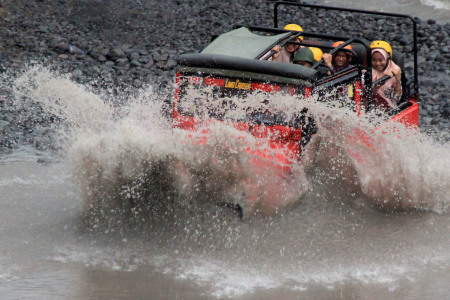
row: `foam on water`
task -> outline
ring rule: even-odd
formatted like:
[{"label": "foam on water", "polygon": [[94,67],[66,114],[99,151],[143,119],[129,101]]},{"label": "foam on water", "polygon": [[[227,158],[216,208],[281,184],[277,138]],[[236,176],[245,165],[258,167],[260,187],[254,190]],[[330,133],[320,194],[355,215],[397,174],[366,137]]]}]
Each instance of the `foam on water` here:
[{"label": "foam on water", "polygon": [[[423,249],[419,251],[410,249],[407,256],[403,253],[393,253],[394,259],[387,258],[386,263],[371,260],[372,252],[366,252],[367,260],[360,260],[360,253],[356,253],[355,261],[349,263],[345,259],[339,262],[332,260],[325,261],[317,260],[313,257],[309,260],[296,261],[294,257],[290,257],[287,265],[283,258],[276,262],[254,261],[250,260],[245,263],[241,260],[233,262],[238,256],[249,258],[249,255],[255,255],[255,249],[246,254],[241,248],[234,249],[241,252],[234,255],[230,252],[223,256],[213,257],[207,254],[183,253],[166,249],[162,255],[161,250],[149,249],[137,251],[132,244],[125,243],[122,249],[103,247],[87,247],[82,249],[74,248],[68,249],[60,248],[55,255],[55,260],[66,263],[77,262],[103,269],[131,272],[143,266],[150,266],[160,272],[178,279],[188,280],[207,288],[211,296],[221,299],[240,297],[260,291],[280,288],[284,289],[305,291],[315,285],[321,285],[331,289],[344,282],[359,282],[370,285],[377,284],[387,285],[391,291],[398,288],[397,282],[399,278],[406,278],[409,283],[418,281],[425,265],[431,268],[449,268],[448,256],[442,248],[439,255],[429,249]],[[339,246],[335,251],[340,252]]]},{"label": "foam on water", "polygon": [[[72,166],[84,204],[88,230],[98,230],[100,236],[130,225],[143,224],[145,240],[127,241],[126,233],[120,234],[115,247],[103,246],[101,242],[57,247],[50,255],[57,262],[79,262],[112,270],[134,271],[141,266],[153,266],[165,273],[211,287],[211,295],[221,298],[241,296],[259,289],[283,287],[295,290],[305,290],[313,284],[332,285],[344,281],[392,284],[400,277],[415,278],[423,266],[449,266],[448,239],[440,237],[449,227],[446,215],[450,198],[450,150],[448,144],[440,144],[416,131],[385,125],[384,134],[374,129],[378,126],[376,111],[365,118],[357,118],[346,108],[313,99],[303,103],[285,95],[283,111],[305,106],[317,122],[319,130],[305,150],[302,161],[294,162],[291,174],[280,173],[275,159],[257,169],[248,148],[267,149],[267,142],[220,123],[206,124],[207,141],[200,142],[205,134],[172,129],[170,123],[161,113],[161,99],[150,86],[121,97],[122,105],[108,93],[99,93],[36,65],[15,80],[14,89],[17,97],[15,105],[27,105],[31,100],[62,120],[61,133],[65,135],[63,156]],[[240,220],[221,206],[225,202],[238,203],[244,207],[244,220]],[[410,215],[383,214],[379,211],[413,211]],[[357,137],[371,131],[369,143],[362,142]],[[261,217],[256,211],[273,217]],[[267,99],[275,95],[258,95]]]},{"label": "foam on water", "polygon": [[448,1],[444,0],[420,0],[420,2],[424,5],[430,6],[436,9],[439,9],[450,10],[450,4]]},{"label": "foam on water", "polygon": [[449,22],[450,10],[450,3],[446,0],[403,0],[399,1],[381,0],[376,1],[366,0],[355,1],[341,0],[317,0],[316,3],[334,6],[357,9],[377,11],[394,13],[410,15],[414,17],[417,17],[423,20],[432,19],[443,25]]}]

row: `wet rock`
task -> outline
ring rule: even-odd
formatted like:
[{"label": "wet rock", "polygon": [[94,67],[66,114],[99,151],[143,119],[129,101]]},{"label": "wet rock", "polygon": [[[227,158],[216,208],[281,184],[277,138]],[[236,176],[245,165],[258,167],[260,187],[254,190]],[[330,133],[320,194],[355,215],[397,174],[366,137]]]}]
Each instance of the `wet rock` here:
[{"label": "wet rock", "polygon": [[62,42],[58,43],[55,47],[55,49],[62,52],[66,52],[69,51],[69,45],[65,43]]},{"label": "wet rock", "polygon": [[105,56],[107,56],[110,50],[106,48],[105,49],[101,49],[100,48],[99,53]]},{"label": "wet rock", "polygon": [[112,61],[108,61],[110,60],[104,62],[105,67],[106,66],[111,66],[109,67],[114,66],[114,62]]},{"label": "wet rock", "polygon": [[168,60],[166,64],[166,68],[174,68],[177,64],[175,60],[171,58],[171,59]]},{"label": "wet rock", "polygon": [[153,60],[149,60],[148,63],[144,64],[143,67],[149,69],[153,66],[154,66],[154,62]]},{"label": "wet rock", "polygon": [[121,59],[117,59],[115,62],[116,66],[121,67],[122,67],[126,66],[129,62],[127,58],[119,58]]},{"label": "wet rock", "polygon": [[145,64],[149,63],[149,58],[147,57],[140,57],[138,60],[138,62],[142,63],[140,64]]},{"label": "wet rock", "polygon": [[133,66],[136,67],[141,67],[142,64],[138,61],[139,60],[134,59],[129,63]]},{"label": "wet rock", "polygon": [[69,45],[68,48],[69,53],[74,54],[82,55],[85,54],[85,51],[73,45]]},{"label": "wet rock", "polygon": [[98,66],[94,66],[90,69],[92,70],[92,74],[94,75],[99,74],[101,70],[100,69]]},{"label": "wet rock", "polygon": [[101,62],[105,62],[107,60],[105,56],[101,55],[100,54],[97,58],[98,61]]},{"label": "wet rock", "polygon": [[141,80],[137,79],[133,80],[133,86],[139,88],[143,85],[143,82]]},{"label": "wet rock", "polygon": [[130,60],[137,60],[140,56],[138,52],[132,52],[132,53],[128,55],[130,56],[128,56]]},{"label": "wet rock", "polygon": [[109,51],[107,55],[108,58],[114,60],[121,58],[126,58],[126,54],[123,50],[122,48],[114,48]]},{"label": "wet rock", "polygon": [[385,19],[381,19],[376,22],[376,23],[378,27],[380,27],[384,25],[386,21]]},{"label": "wet rock", "polygon": [[155,58],[153,59],[159,62],[164,61],[166,61],[167,60],[169,56],[168,53],[163,53],[161,54],[157,54],[153,56]]}]

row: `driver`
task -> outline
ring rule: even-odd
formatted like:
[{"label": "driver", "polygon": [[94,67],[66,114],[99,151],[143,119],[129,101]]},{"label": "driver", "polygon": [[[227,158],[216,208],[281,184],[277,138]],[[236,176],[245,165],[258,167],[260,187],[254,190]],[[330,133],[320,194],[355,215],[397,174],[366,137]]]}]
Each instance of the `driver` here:
[{"label": "driver", "polygon": [[293,59],[293,63],[301,65],[310,68],[313,66],[316,61],[314,55],[313,51],[309,48],[305,47],[298,50]]},{"label": "driver", "polygon": [[[298,50],[293,59],[293,63],[296,64],[301,65],[308,68],[312,68],[313,65],[322,58],[322,52],[319,48],[311,47],[303,47]],[[328,75],[329,70],[325,67],[324,67],[320,65],[314,68],[319,71],[319,77],[323,76]]]}]

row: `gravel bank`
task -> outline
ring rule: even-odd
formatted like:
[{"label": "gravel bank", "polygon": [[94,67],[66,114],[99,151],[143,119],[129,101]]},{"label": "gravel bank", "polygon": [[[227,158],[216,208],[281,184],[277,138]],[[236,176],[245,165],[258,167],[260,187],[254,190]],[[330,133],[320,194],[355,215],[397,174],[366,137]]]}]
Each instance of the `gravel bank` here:
[{"label": "gravel bank", "polygon": [[[0,0],[0,73],[23,69],[25,63],[31,59],[45,59],[46,63],[63,73],[71,73],[73,79],[84,84],[97,81],[100,86],[120,88],[125,86],[138,88],[150,82],[165,87],[173,82],[176,59],[180,54],[199,51],[209,43],[211,36],[230,30],[235,24],[246,24],[260,26],[272,26],[273,1],[209,1],[176,0],[162,1],[138,0],[38,0],[34,1],[16,0]],[[441,26],[432,20],[417,20],[419,24],[419,69],[421,92],[421,104],[420,121],[424,129],[447,142],[450,125],[450,100],[447,89],[450,72],[450,23]],[[295,22],[300,23],[306,31],[317,32],[331,31],[337,34],[352,34],[378,40],[378,32],[388,36],[396,50],[409,50],[411,39],[401,33],[408,25],[388,20],[375,22],[371,19],[353,18],[346,15],[336,15],[332,18],[306,13],[302,15],[285,15],[286,23]],[[5,86],[0,89],[0,106],[2,110],[0,118],[0,147],[10,147],[22,143],[33,143],[39,148],[45,148],[48,144],[44,137],[36,140],[36,136],[45,136],[54,120],[36,111],[15,110],[9,106],[10,100]],[[345,18],[353,23],[340,27],[335,26]],[[406,63],[406,72],[412,71],[411,64]]]}]

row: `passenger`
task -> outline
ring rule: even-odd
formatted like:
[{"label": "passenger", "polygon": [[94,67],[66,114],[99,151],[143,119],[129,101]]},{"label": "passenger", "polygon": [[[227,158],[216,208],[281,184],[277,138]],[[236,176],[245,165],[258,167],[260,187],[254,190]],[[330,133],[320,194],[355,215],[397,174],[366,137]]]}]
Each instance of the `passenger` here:
[{"label": "passenger", "polygon": [[314,57],[314,55],[313,51],[309,48],[304,47],[298,50],[293,59],[293,63],[301,65],[310,68],[313,66],[316,61]]},{"label": "passenger", "polygon": [[[308,48],[304,47],[298,50],[293,59],[293,63],[301,65],[310,68],[319,60],[316,59],[321,59],[322,52],[319,48],[309,47]],[[319,66],[315,68],[318,72],[318,76],[321,77],[328,75],[328,69],[325,67],[319,65]]]},{"label": "passenger", "polygon": [[392,48],[388,42],[378,40],[371,43],[372,65],[372,82],[373,82],[387,75],[391,77],[391,78],[381,85],[373,88],[373,93],[375,104],[380,107],[389,108],[395,108],[400,99],[402,94],[401,73],[401,69],[392,60]]},{"label": "passenger", "polygon": [[[343,50],[339,50],[332,55],[325,53],[322,57],[325,63],[329,66],[336,72],[344,69],[350,66],[352,62],[353,58],[353,54],[351,52]],[[332,47],[337,47],[345,42],[341,41],[338,41],[333,44]],[[351,45],[348,45],[344,47],[345,49],[352,50],[352,49]]]},{"label": "passenger", "polygon": [[[289,63],[292,62],[293,56],[294,58],[295,53],[299,47],[299,45],[291,44],[286,44],[282,47],[281,47],[277,45],[270,49],[276,52],[267,60],[281,62],[285,62]],[[286,30],[297,31],[302,32],[303,31],[302,27],[296,24],[288,24],[282,29]],[[299,42],[303,41],[303,37],[299,35],[298,40]],[[268,54],[264,55],[261,59],[262,60],[269,55],[270,51]]]}]

